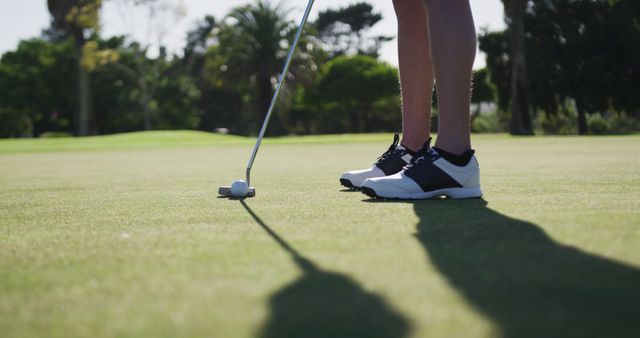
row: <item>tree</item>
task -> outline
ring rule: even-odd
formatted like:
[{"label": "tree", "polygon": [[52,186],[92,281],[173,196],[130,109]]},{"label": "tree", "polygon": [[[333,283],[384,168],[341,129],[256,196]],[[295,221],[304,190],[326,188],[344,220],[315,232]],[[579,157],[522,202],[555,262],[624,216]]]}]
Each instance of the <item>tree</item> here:
[{"label": "tree", "polygon": [[90,77],[89,71],[82,62],[85,58],[85,48],[88,36],[96,32],[99,24],[99,11],[102,4],[102,0],[47,0],[48,8],[53,20],[52,24],[57,28],[61,29],[73,38],[76,53],[77,99],[77,111],[75,120],[76,130],[76,135],[82,136],[92,134],[96,127],[91,125],[94,121],[94,116],[92,116],[91,105]]},{"label": "tree", "polygon": [[[631,113],[640,107],[640,100],[630,92],[639,85],[640,61],[640,50],[634,42],[640,41],[640,28],[635,20],[640,13],[640,5],[633,1],[554,0],[537,2],[529,5],[524,17],[524,23],[526,40],[525,59],[536,60],[527,64],[529,105],[535,110],[543,109],[547,119],[555,120],[558,113],[567,113],[574,108],[577,112],[578,133],[588,134],[587,114],[602,113],[614,108]],[[484,33],[480,38],[480,48],[487,53],[487,65],[498,90],[500,107],[504,109],[513,93],[510,89],[512,59],[508,58],[511,32],[501,32]]]},{"label": "tree", "polygon": [[472,99],[472,103],[477,105],[477,110],[473,113],[473,117],[477,117],[480,114],[483,103],[494,102],[495,100],[495,87],[490,81],[489,76],[489,72],[487,68],[484,68],[473,72],[473,76]]},{"label": "tree", "polygon": [[511,134],[518,135],[533,135],[533,128],[530,110],[527,65],[525,38],[525,23],[524,19],[525,13],[529,0],[502,0],[508,25],[508,31],[510,35],[509,46],[510,73],[511,111],[512,117],[510,126]]},{"label": "tree", "polygon": [[361,2],[344,7],[336,10],[332,9],[325,10],[320,12],[314,25],[318,31],[318,36],[321,41],[325,50],[327,50],[331,58],[342,55],[352,55],[357,54],[368,55],[377,58],[381,47],[382,43],[390,41],[394,38],[382,35],[370,37],[366,34],[372,27],[382,20],[382,15],[374,11],[373,7],[367,3]]},{"label": "tree", "polygon": [[[158,82],[161,76],[159,66],[163,63],[162,59],[166,58],[166,51],[163,45],[164,38],[173,25],[179,21],[184,15],[184,9],[181,4],[175,5],[166,0],[117,0],[122,19],[128,24],[130,31],[135,31],[135,26],[139,23],[132,14],[137,8],[146,10],[145,26],[147,34],[145,41],[132,43],[135,63],[131,66],[120,64],[121,68],[131,77],[136,79],[139,87],[141,111],[143,119],[143,130],[152,130],[153,119],[157,116],[156,92]],[[149,59],[149,52],[153,45],[158,49],[157,63]]]},{"label": "tree", "polygon": [[[126,37],[114,37],[105,41],[99,40],[100,48],[108,48],[117,50],[120,60],[116,63],[111,63],[97,69],[92,77],[92,85],[96,93],[100,93],[95,99],[95,107],[98,114],[98,124],[102,133],[124,132],[145,129],[145,115],[139,113],[147,108],[153,112],[153,127],[161,129],[194,129],[199,125],[200,115],[197,103],[200,97],[200,91],[190,77],[181,72],[180,60],[176,58],[171,60],[163,53],[156,58],[144,57],[140,60],[139,47],[136,43],[127,43]],[[146,74],[145,83],[152,84],[154,95],[152,99],[148,96],[150,92],[145,91],[146,87],[140,83],[140,74],[134,72],[142,61],[148,69],[155,69],[155,75]]]},{"label": "tree", "polygon": [[326,65],[320,75],[316,84],[306,94],[306,105],[308,110],[301,113],[306,116],[306,123],[310,125],[307,129],[315,133],[329,133],[387,131],[398,130],[400,122],[398,110],[399,104],[398,76],[397,69],[387,64],[368,56],[359,55],[351,57],[340,56],[334,59]]},{"label": "tree", "polygon": [[[254,4],[234,8],[212,36],[214,41],[208,52],[207,68],[212,82],[224,83],[225,88],[250,94],[249,100],[255,103],[250,116],[243,118],[246,122],[238,132],[246,134],[255,132],[261,118],[267,111],[272,99],[275,84],[280,76],[281,69],[298,26],[287,19],[288,11],[278,5],[273,5],[267,1],[258,1]],[[294,88],[297,83],[310,82],[317,67],[317,46],[303,36],[299,45],[288,74],[284,74],[290,88]],[[285,131],[279,114],[274,114],[270,129],[272,133],[280,134]]]},{"label": "tree", "polygon": [[213,16],[207,15],[201,21],[197,22],[193,29],[187,33],[187,39],[186,44],[183,50],[183,57],[181,61],[182,72],[195,78],[201,78],[205,63],[207,51],[213,30],[218,26],[218,22]]},{"label": "tree", "polygon": [[472,103],[480,103],[493,102],[495,99],[495,87],[491,84],[490,79],[489,72],[487,68],[484,68],[474,71],[473,76]]},{"label": "tree", "polygon": [[7,137],[38,135],[48,131],[67,132],[72,128],[75,96],[72,83],[74,79],[74,46],[68,39],[58,43],[54,43],[41,39],[31,39],[20,42],[16,50],[5,53],[0,60],[0,110],[2,129],[0,136]]}]

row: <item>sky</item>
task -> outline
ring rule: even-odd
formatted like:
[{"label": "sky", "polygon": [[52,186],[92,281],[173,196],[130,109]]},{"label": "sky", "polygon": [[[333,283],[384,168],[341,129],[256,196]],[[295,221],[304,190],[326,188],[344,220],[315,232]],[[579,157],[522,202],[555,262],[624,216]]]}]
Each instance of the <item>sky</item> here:
[{"label": "sky", "polygon": [[[20,40],[38,36],[43,28],[49,25],[50,19],[47,9],[45,0],[0,0],[0,54],[15,49]],[[169,28],[163,42],[171,52],[179,52],[183,46],[186,33],[196,21],[209,14],[219,18],[225,15],[231,8],[248,3],[253,0],[168,0],[175,4],[181,4],[185,14],[178,22],[170,18],[165,19],[165,26]],[[145,16],[142,12],[128,13],[123,13],[123,6],[116,5],[120,0],[105,0],[101,23],[103,36],[108,36],[127,33],[135,36],[137,40],[152,43],[147,37],[144,20]],[[500,0],[470,0],[478,32],[482,29],[496,30],[504,28],[503,8]],[[384,19],[372,30],[374,34],[395,35],[397,27],[391,0],[365,0],[372,4],[376,10],[382,13]],[[311,20],[316,17],[319,10],[343,7],[359,1],[357,0],[316,0],[314,9],[311,15]],[[392,41],[383,46],[381,59],[397,66],[397,55],[396,42]],[[284,0],[285,6],[294,8],[292,19],[298,21],[307,3],[305,0]],[[484,56],[479,54],[474,68],[481,68],[484,64]]]}]

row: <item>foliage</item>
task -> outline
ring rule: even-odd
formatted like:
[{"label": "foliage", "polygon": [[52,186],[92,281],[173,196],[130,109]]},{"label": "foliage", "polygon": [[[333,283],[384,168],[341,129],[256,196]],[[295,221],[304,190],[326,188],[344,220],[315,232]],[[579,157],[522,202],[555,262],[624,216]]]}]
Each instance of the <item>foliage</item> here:
[{"label": "foliage", "polygon": [[[588,132],[586,115],[600,113],[611,109],[632,114],[640,110],[638,95],[633,94],[640,85],[640,25],[636,22],[640,12],[640,6],[637,1],[623,0],[619,1],[556,0],[530,3],[525,18],[527,59],[536,61],[528,63],[529,85],[531,104],[534,111],[541,110],[545,112],[545,130],[552,131],[566,118],[555,116],[569,112],[564,107],[567,102],[575,102],[578,131],[583,134]],[[509,30],[502,32],[485,32],[480,38],[480,47],[487,55],[487,64],[499,94],[499,106],[505,110],[511,98],[510,83]],[[563,132],[570,132],[565,128]]]},{"label": "foliage", "polygon": [[[37,39],[21,41],[16,50],[4,54],[0,60],[0,108],[3,112],[3,136],[22,136],[31,134],[38,135],[46,131],[68,131],[73,120],[74,102],[73,70],[74,66],[74,53],[72,44],[68,41],[57,43],[51,43]],[[11,124],[16,129],[10,132]]]},{"label": "foliage", "polygon": [[496,95],[496,89],[494,84],[490,82],[489,70],[486,68],[484,68],[473,72],[472,103],[479,103],[494,102]]},{"label": "foliage", "polygon": [[77,135],[83,136],[95,133],[95,116],[91,106],[92,94],[90,90],[90,72],[97,61],[90,57],[95,57],[101,60],[113,59],[113,55],[103,58],[109,54],[99,53],[89,45],[87,50],[90,54],[85,54],[85,46],[90,36],[96,36],[99,31],[99,14],[102,4],[102,0],[48,0],[47,5],[52,18],[52,27],[63,32],[73,40],[75,48],[76,80],[76,97],[77,107],[74,119],[75,131]]},{"label": "foliage", "polygon": [[[191,78],[175,71],[177,61],[171,61],[165,54],[153,59],[145,57],[141,58],[140,46],[135,43],[125,44],[126,39],[122,37],[117,37],[106,41],[101,41],[102,48],[112,48],[118,51],[119,58],[118,62],[106,65],[98,69],[94,74],[92,81],[94,92],[103,94],[96,97],[94,103],[99,108],[97,115],[101,133],[108,133],[146,129],[148,117],[158,129],[196,129],[199,121],[199,109],[196,104],[200,96],[200,91]],[[154,72],[136,72],[141,69],[154,69]],[[145,62],[144,66],[140,66],[139,62]],[[140,113],[147,111],[148,116]]]},{"label": "foliage", "polygon": [[82,50],[83,57],[80,62],[82,67],[86,70],[90,72],[94,71],[99,67],[105,65],[109,63],[113,63],[118,61],[120,56],[116,51],[109,49],[99,50],[97,41],[88,41],[83,45]]},{"label": "foliage", "polygon": [[477,133],[497,133],[504,132],[506,129],[497,112],[493,112],[491,113],[486,113],[477,115],[472,118],[471,127],[472,132]]},{"label": "foliage", "polygon": [[[270,105],[274,90],[274,85],[283,74],[280,74],[298,26],[287,18],[288,10],[278,5],[274,5],[266,1],[258,1],[254,4],[234,8],[227,17],[212,33],[213,42],[209,49],[205,67],[209,90],[218,93],[233,91],[240,93],[232,105],[236,107],[235,113],[241,112],[237,123],[230,127],[233,132],[247,134],[256,132],[261,120]],[[304,36],[300,42],[288,73],[284,74],[288,88],[294,88],[298,84],[311,82],[318,68],[318,64],[322,57],[315,43]],[[285,134],[285,129],[281,114],[274,114],[269,131],[274,134]],[[285,89],[284,95],[286,100],[287,93]]]},{"label": "foliage", "polygon": [[53,25],[65,31],[79,40],[84,39],[84,36],[93,34],[99,27],[99,14],[102,4],[102,0],[47,0],[48,8],[53,18]]},{"label": "foliage", "polygon": [[588,120],[588,124],[590,133],[598,135],[602,135],[607,133],[609,127],[607,121],[599,114],[595,114],[591,116],[590,116]]},{"label": "foliage", "polygon": [[360,132],[369,131],[386,131],[399,129],[398,75],[396,69],[369,56],[360,55],[351,57],[338,57],[328,63],[322,71],[317,83],[306,94],[304,99],[308,108],[306,112],[307,116],[313,116],[317,121],[314,126],[308,128],[315,133],[330,133],[352,131]]},{"label": "foliage", "polygon": [[394,38],[386,36],[370,36],[367,34],[370,29],[383,19],[382,15],[374,11],[373,7],[369,4],[364,2],[359,2],[342,8],[325,10],[320,12],[314,25],[318,31],[318,37],[322,43],[323,47],[328,53],[330,58],[342,55],[350,55],[359,54],[371,56],[377,58],[382,43],[387,42]]},{"label": "foliage", "polygon": [[0,121],[3,121],[0,125],[0,137],[6,138],[9,137],[18,137],[31,136],[33,127],[31,121],[26,114],[18,110],[0,107]]},{"label": "foliage", "polygon": [[[169,55],[161,42],[172,21],[167,16],[180,17],[180,6],[166,6],[167,0],[117,0],[122,4],[146,8],[153,35],[154,43],[135,41],[129,35],[103,39],[99,27],[102,0],[48,0],[47,4],[52,16],[52,25],[44,30],[40,38],[23,41],[15,50],[5,53],[0,60],[0,112],[2,137],[39,136],[47,133],[102,134],[154,129],[199,129],[209,131],[224,127],[234,134],[256,135],[263,120],[297,27],[296,12],[276,2],[258,0],[233,9],[224,17],[205,16],[187,33],[182,55]],[[479,46],[487,55],[487,68],[474,72],[472,128],[474,132],[510,131],[519,134],[527,130],[527,112],[536,112],[533,127],[546,133],[627,133],[639,130],[640,98],[636,93],[640,85],[640,4],[630,0],[550,0],[542,1],[504,0],[508,29],[502,32],[482,32]],[[271,135],[388,131],[400,130],[400,104],[397,69],[376,60],[379,48],[389,37],[371,35],[370,31],[383,17],[368,3],[357,3],[345,7],[324,10],[306,28],[293,60],[268,130]],[[434,109],[432,129],[437,130],[438,116]],[[157,46],[158,54],[148,52]],[[495,103],[498,111],[489,113]]]},{"label": "foliage", "polygon": [[629,134],[640,131],[640,124],[637,119],[629,117],[627,114],[621,113],[609,113],[602,114],[594,114],[588,117],[588,121],[589,133],[599,135],[608,134]]},{"label": "foliage", "polygon": [[577,124],[577,112],[573,109],[569,109],[563,114],[539,114],[535,122],[536,125],[542,130],[544,134],[551,135],[569,135],[576,134],[578,129]]}]

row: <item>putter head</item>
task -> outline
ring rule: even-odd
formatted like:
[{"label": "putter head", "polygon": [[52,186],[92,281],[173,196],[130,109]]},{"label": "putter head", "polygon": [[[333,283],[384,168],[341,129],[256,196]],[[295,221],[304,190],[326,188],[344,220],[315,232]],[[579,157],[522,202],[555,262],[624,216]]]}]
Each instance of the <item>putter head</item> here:
[{"label": "putter head", "polygon": [[[231,190],[230,186],[221,186],[218,192],[219,196],[224,197],[235,197],[231,195]],[[248,193],[246,197],[255,197],[255,188],[253,187],[249,187],[249,189]]]}]

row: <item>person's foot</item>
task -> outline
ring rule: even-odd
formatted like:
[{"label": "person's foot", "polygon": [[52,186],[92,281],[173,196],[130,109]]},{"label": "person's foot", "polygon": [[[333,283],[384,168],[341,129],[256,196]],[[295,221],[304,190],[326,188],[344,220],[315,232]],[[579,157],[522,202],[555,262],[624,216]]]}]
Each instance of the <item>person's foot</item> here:
[{"label": "person's foot", "polygon": [[477,198],[482,196],[479,179],[479,166],[473,150],[469,150],[466,154],[468,161],[462,165],[456,165],[447,160],[434,149],[425,145],[422,150],[417,153],[414,160],[401,171],[389,176],[365,179],[361,187],[363,193],[374,198],[405,199],[426,199],[444,196],[454,199],[467,198]]},{"label": "person's foot", "polygon": [[340,183],[347,188],[356,189],[360,188],[363,182],[369,178],[383,177],[397,173],[402,170],[404,166],[410,163],[413,158],[413,153],[403,146],[399,144],[399,136],[396,132],[394,136],[394,141],[387,151],[381,155],[373,166],[367,169],[361,170],[350,171],[343,173],[340,179]]}]

